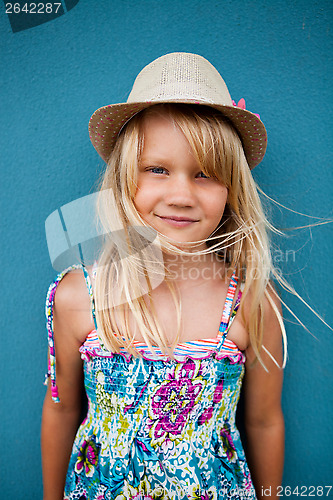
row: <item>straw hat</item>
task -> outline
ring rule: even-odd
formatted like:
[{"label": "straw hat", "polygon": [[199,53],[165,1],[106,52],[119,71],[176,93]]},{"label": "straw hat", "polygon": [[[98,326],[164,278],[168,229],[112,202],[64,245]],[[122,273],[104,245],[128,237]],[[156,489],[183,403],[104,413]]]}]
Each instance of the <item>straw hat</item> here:
[{"label": "straw hat", "polygon": [[115,144],[120,130],[134,115],[146,108],[159,103],[176,103],[195,104],[209,106],[219,111],[230,120],[240,136],[248,163],[251,168],[255,167],[263,158],[266,150],[267,138],[265,127],[257,115],[245,110],[245,103],[242,99],[237,107],[233,102],[224,81],[216,69],[203,57],[195,54],[178,52],[167,54],[155,60],[142,69],[138,75],[126,103],[113,104],[99,108],[92,116],[89,123],[89,133],[92,144],[101,157],[107,162]]}]

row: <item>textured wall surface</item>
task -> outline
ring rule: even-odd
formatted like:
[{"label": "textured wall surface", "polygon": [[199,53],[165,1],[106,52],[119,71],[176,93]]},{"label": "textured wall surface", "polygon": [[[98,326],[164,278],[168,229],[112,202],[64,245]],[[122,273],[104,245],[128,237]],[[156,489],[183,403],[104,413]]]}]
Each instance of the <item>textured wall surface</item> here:
[{"label": "textured wall surface", "polygon": [[[268,130],[269,142],[266,158],[254,171],[255,179],[268,195],[295,212],[272,205],[270,209],[274,223],[281,228],[310,225],[320,220],[296,214],[300,212],[319,217],[332,217],[332,3],[328,1],[282,0],[166,1],[81,0],[77,2],[62,2],[63,14],[32,27],[22,19],[14,31],[2,3],[0,7],[0,26],[2,53],[1,75],[2,87],[1,112],[1,207],[2,221],[1,244],[2,266],[1,331],[1,402],[2,448],[0,498],[40,500],[42,489],[40,458],[40,419],[45,388],[42,384],[47,352],[44,313],[45,292],[55,273],[50,263],[43,225],[49,214],[63,205],[92,192],[102,163],[89,141],[87,126],[90,115],[100,106],[126,100],[135,76],[144,65],[164,53],[175,51],[197,52],[210,60],[222,74],[234,99],[246,98],[247,109],[259,113]],[[286,317],[289,341],[289,358],[285,374],[283,401],[286,423],[286,454],[284,486],[329,485],[332,459],[331,417],[332,413],[332,332],[297,299],[282,291],[282,297],[311,332],[300,327],[286,310]],[[332,326],[332,224],[288,232],[279,242],[283,252],[273,254],[300,295]]]}]

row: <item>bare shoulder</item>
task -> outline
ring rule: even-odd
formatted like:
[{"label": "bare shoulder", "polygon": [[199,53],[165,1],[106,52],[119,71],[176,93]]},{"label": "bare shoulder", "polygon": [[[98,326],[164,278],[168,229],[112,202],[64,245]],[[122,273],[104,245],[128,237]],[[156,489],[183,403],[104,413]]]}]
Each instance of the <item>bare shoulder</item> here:
[{"label": "bare shoulder", "polygon": [[[270,283],[267,285],[263,299],[263,309],[264,315],[267,319],[273,315],[275,315],[275,311],[277,310],[281,313],[282,311],[280,298],[272,282],[268,282]],[[255,300],[254,295],[251,288],[244,298],[241,303],[244,311],[244,317],[247,318],[252,304],[252,301]]]},{"label": "bare shoulder", "polygon": [[[246,418],[247,423],[255,426],[259,425],[266,425],[281,419],[281,397],[283,378],[283,334],[281,302],[271,283],[266,289],[262,304],[263,310],[263,316],[262,347],[260,351],[261,362],[256,359],[256,353],[251,343],[246,350],[246,369],[244,383]],[[245,304],[248,311],[250,308],[251,304]]]},{"label": "bare shoulder", "polygon": [[90,298],[85,281],[83,273],[81,269],[74,269],[66,274],[60,282],[55,292],[54,305],[54,317],[55,323],[59,332],[66,332],[66,335],[70,336],[79,343],[83,342],[88,334],[94,327],[91,312],[91,303]]},{"label": "bare shoulder", "polygon": [[282,318],[282,313],[281,300],[272,282],[270,282],[266,288],[266,292],[264,298],[264,317],[268,320],[272,320],[277,317],[277,312]]},{"label": "bare shoulder", "polygon": [[263,341],[264,345],[268,348],[280,349],[282,342],[282,332],[283,326],[281,301],[276,290],[275,289],[273,284],[269,283],[265,293],[263,304],[263,317],[264,325]]},{"label": "bare shoulder", "polygon": [[[271,364],[272,360],[267,351],[271,354],[281,367],[282,362],[283,352],[282,346],[283,342],[283,323],[281,301],[273,283],[270,282],[266,288],[262,303],[263,337],[262,336],[263,351],[261,354],[266,363]],[[250,290],[244,304],[244,317],[248,320],[250,312],[251,302],[253,297]],[[247,360],[251,363],[255,357],[252,347],[249,345],[246,352]]]},{"label": "bare shoulder", "polygon": [[[254,295],[251,289],[242,297],[240,311],[236,316],[228,334],[228,338],[234,342],[242,351],[247,351],[252,359],[253,354],[250,348],[249,321],[252,306],[255,299]],[[279,330],[280,324],[278,320],[282,318],[281,305],[280,300],[272,285],[270,283],[266,290],[261,306],[263,308],[264,336],[264,345],[267,341],[267,335],[274,336],[274,332],[280,331],[278,338],[278,342],[281,339],[281,330]]]}]

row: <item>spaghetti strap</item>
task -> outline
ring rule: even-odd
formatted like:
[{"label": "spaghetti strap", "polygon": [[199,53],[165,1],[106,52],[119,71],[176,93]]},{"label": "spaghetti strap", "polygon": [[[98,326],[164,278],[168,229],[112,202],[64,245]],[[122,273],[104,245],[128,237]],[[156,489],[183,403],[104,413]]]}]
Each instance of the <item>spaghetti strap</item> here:
[{"label": "spaghetti strap", "polygon": [[52,283],[49,288],[47,293],[45,311],[46,316],[48,337],[49,356],[48,363],[48,370],[46,375],[44,384],[47,385],[49,378],[51,383],[51,392],[52,400],[56,403],[60,402],[57,385],[56,384],[56,358],[54,338],[53,310],[54,308],[54,298],[56,290],[60,282],[67,273],[75,269],[82,269],[92,304],[92,313],[95,325],[96,327],[96,322],[94,301],[91,282],[89,275],[85,267],[80,264],[76,264],[69,267],[57,275],[56,279]]},{"label": "spaghetti strap", "polygon": [[242,295],[242,284],[237,296],[234,308],[232,310],[232,305],[234,301],[235,293],[237,288],[238,282],[238,278],[236,275],[235,270],[230,281],[226,299],[222,315],[222,319],[220,324],[219,333],[220,340],[214,352],[219,352],[223,345],[226,337],[240,304],[240,300]]},{"label": "spaghetti strap", "polygon": [[91,307],[92,315],[95,327],[96,331],[97,329],[97,325],[95,307],[95,302],[94,298],[92,285],[90,277],[88,272],[85,266],[80,266],[82,267],[86,284],[90,298],[91,302]]}]

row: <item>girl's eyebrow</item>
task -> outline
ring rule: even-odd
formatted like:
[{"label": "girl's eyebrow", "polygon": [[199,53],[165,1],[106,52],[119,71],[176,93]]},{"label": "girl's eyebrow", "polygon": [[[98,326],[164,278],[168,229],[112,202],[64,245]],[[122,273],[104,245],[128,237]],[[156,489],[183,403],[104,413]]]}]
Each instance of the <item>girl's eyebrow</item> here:
[{"label": "girl's eyebrow", "polygon": [[163,157],[155,156],[156,155],[152,156],[142,157],[141,158],[139,163],[167,163],[167,159]]}]

